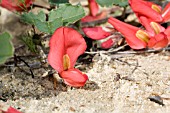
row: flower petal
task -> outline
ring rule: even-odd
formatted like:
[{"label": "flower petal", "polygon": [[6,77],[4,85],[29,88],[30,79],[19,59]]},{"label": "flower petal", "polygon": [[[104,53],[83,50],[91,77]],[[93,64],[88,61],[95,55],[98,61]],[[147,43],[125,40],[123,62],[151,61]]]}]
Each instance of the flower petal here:
[{"label": "flower petal", "polygon": [[80,33],[75,30],[71,28],[64,28],[65,48],[66,52],[70,58],[70,68],[73,68],[75,64],[78,57],[82,54],[83,54],[87,47],[86,43],[84,39]]},{"label": "flower petal", "polygon": [[107,13],[108,12],[104,11],[99,14],[95,16],[88,15],[81,19],[81,22],[91,22],[103,19],[107,17]]},{"label": "flower petal", "polygon": [[90,12],[92,16],[96,16],[97,15],[99,11],[99,7],[96,1],[94,0],[88,0],[89,4]]},{"label": "flower petal", "polygon": [[155,36],[153,35],[157,34],[161,32],[164,32],[165,30],[166,29],[159,24],[150,20],[147,18],[143,16],[142,16],[140,17],[139,18],[141,23],[145,28],[147,32],[150,36]]},{"label": "flower petal", "polygon": [[[2,113],[22,113],[16,109],[12,107],[8,107],[10,108],[7,108],[7,110],[2,110]],[[1,113],[1,108],[0,111]],[[6,109],[6,108],[5,107],[5,109]]]},{"label": "flower petal", "polygon": [[60,73],[64,70],[63,67],[63,57],[66,55],[68,55],[68,57],[70,60],[70,64],[69,68],[73,68],[75,64],[78,57],[82,54],[83,54],[86,49],[86,43],[83,37],[75,30],[71,28],[65,27],[59,27],[54,33],[50,40],[50,51],[48,57],[48,61],[52,67]]},{"label": "flower petal", "polygon": [[140,18],[139,16],[140,23],[143,25],[150,36],[154,36],[155,34],[155,33],[151,26],[150,25],[151,20],[150,20],[147,18],[143,16],[141,16]]},{"label": "flower petal", "polygon": [[163,11],[162,12],[163,22],[167,22],[170,21],[170,1],[165,7]]},{"label": "flower petal", "polygon": [[158,34],[151,38],[149,42],[148,43],[148,47],[151,48],[155,49],[156,50],[161,49],[167,46],[168,42],[168,38],[167,37],[164,33],[159,33],[161,34]]},{"label": "flower petal", "polygon": [[84,86],[87,80],[88,80],[88,76],[87,75],[82,73],[80,70],[73,68],[74,69],[70,69],[66,71],[63,71],[60,75],[64,80],[64,82],[68,85],[75,87],[80,87]]},{"label": "flower petal", "polygon": [[164,32],[167,36],[169,43],[167,44],[170,44],[170,25]]},{"label": "flower petal", "polygon": [[163,19],[159,11],[155,10],[153,9],[156,9],[151,7],[154,6],[158,8],[155,8],[161,10],[161,7],[151,2],[146,1],[142,0],[129,0],[129,3],[132,9],[136,14],[139,19],[140,16],[144,16],[151,20],[155,22],[162,22],[163,20]]},{"label": "flower petal", "polygon": [[102,27],[94,27],[90,28],[83,28],[84,33],[90,38],[96,40],[104,39],[105,38],[109,36],[110,35],[112,34],[108,32],[107,32],[102,29]]},{"label": "flower petal", "polygon": [[109,39],[102,43],[101,42],[101,47],[104,49],[108,49],[112,47],[114,43],[114,42],[112,38],[109,38]]},{"label": "flower petal", "polygon": [[143,41],[136,37],[136,34],[138,30],[140,30],[139,28],[135,27],[120,21],[114,18],[110,17],[108,20],[109,23],[113,25],[115,29],[116,29],[124,35],[127,42],[131,48],[136,49],[142,49],[146,47],[147,43]]}]

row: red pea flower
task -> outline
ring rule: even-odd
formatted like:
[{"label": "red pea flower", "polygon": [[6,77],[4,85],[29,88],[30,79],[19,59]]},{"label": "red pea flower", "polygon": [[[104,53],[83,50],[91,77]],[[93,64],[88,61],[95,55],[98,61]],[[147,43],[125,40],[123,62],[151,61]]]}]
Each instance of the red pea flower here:
[{"label": "red pea flower", "polygon": [[[134,49],[139,49],[146,48],[148,46],[150,48],[156,49],[160,49],[166,46],[167,46],[168,42],[168,38],[166,34],[164,33],[165,29],[162,26],[155,22],[151,22],[146,26],[149,28],[146,28],[150,30],[148,31],[144,31],[138,28],[125,23],[118,20],[114,18],[110,17],[108,21],[111,24],[120,32],[124,35],[127,42],[130,47]],[[146,20],[146,22],[150,22],[149,21]]]},{"label": "red pea flower", "polygon": [[150,39],[148,43],[148,47],[155,49],[160,49],[166,46],[167,46],[170,35],[168,32],[169,31],[167,28],[167,30],[159,24],[155,22],[150,21],[145,17],[141,17],[142,22],[144,23],[144,27],[146,28],[146,31],[150,37]]},{"label": "red pea flower", "polygon": [[82,54],[83,54],[86,49],[86,43],[83,37],[75,30],[71,28],[65,27],[59,27],[54,33],[50,40],[50,51],[48,57],[48,61],[51,66],[55,69],[64,80],[64,82],[68,85],[75,87],[79,87],[84,86],[84,85],[88,78],[86,74],[84,74],[80,71],[79,70],[74,68],[74,66],[78,57]]},{"label": "red pea flower", "polygon": [[[132,9],[135,13],[139,20],[140,22],[140,17],[143,16],[147,18],[151,21],[157,22],[159,23],[166,22],[170,20],[170,1],[162,11],[162,8],[160,6],[151,2],[142,0],[129,0],[129,3]],[[141,24],[143,24],[142,21]]]},{"label": "red pea flower", "polygon": [[129,3],[133,11],[134,11],[138,18],[140,18],[140,16],[144,16],[153,21],[158,22],[162,22],[163,19],[160,13],[161,13],[161,7],[160,7],[157,5],[151,2],[146,1],[142,0],[129,0]]},{"label": "red pea flower", "polygon": [[148,40],[149,40],[148,38],[148,34],[146,33],[142,30],[136,27],[125,23],[118,20],[114,18],[110,17],[108,20],[109,23],[113,25],[115,29],[116,29],[124,35],[127,42],[130,47],[134,49],[141,49],[146,48]]},{"label": "red pea flower", "polygon": [[11,11],[19,11],[19,12],[27,10],[32,4],[34,1],[35,0],[1,0],[0,5],[1,6]]}]

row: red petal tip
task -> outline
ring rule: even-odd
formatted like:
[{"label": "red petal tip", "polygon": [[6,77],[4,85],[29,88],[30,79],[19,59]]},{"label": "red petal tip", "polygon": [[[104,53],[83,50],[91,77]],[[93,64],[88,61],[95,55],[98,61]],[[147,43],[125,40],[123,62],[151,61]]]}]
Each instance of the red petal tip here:
[{"label": "red petal tip", "polygon": [[60,75],[64,80],[64,82],[68,85],[75,87],[80,87],[84,86],[87,80],[88,80],[88,76],[87,75],[82,73],[80,70],[73,68],[74,69],[70,69],[66,71],[63,71]]}]

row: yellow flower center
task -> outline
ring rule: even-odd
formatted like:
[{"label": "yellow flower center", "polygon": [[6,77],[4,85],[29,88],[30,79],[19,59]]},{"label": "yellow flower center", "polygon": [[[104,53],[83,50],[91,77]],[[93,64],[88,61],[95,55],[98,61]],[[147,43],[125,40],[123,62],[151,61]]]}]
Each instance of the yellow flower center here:
[{"label": "yellow flower center", "polygon": [[70,59],[68,55],[69,54],[65,54],[63,57],[63,68],[64,70],[68,70],[70,67]]},{"label": "yellow flower center", "polygon": [[159,34],[161,30],[160,31],[160,26],[157,24],[159,23],[153,22],[150,23],[151,26],[154,30],[156,34]]},{"label": "yellow flower center", "polygon": [[161,8],[156,5],[152,5],[151,8],[157,12],[161,14]]},{"label": "yellow flower center", "polygon": [[136,37],[141,40],[147,43],[149,40],[149,35],[145,32],[141,30],[138,30],[136,33]]}]

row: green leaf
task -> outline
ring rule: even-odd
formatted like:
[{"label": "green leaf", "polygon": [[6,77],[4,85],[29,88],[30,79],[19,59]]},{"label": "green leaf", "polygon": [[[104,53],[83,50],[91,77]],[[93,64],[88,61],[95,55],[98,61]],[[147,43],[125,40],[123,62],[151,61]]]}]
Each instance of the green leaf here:
[{"label": "green leaf", "polygon": [[38,20],[44,22],[46,21],[46,16],[44,12],[42,11],[41,11],[36,15],[31,12],[29,13],[23,13],[21,16],[21,20],[26,23],[31,24],[33,24],[34,25],[36,20]]},{"label": "green leaf", "polygon": [[57,17],[49,20],[50,21],[46,21],[46,16],[44,12],[42,11],[37,14],[38,15],[31,13],[33,12],[28,13],[24,13],[21,17],[22,21],[29,24],[35,25],[40,31],[45,32],[51,34],[55,31],[55,29],[63,25],[63,21],[61,17]]},{"label": "green leaf", "polygon": [[36,20],[35,23],[35,25],[40,31],[45,32],[51,34],[59,27],[63,25],[62,18],[56,18],[56,19],[49,21],[45,22],[39,21],[41,20]]},{"label": "green leaf", "polygon": [[74,6],[70,4],[66,4],[64,5],[63,5],[57,9],[56,10],[52,10],[49,14],[49,20],[55,20],[53,19],[61,17],[63,21],[63,23],[67,23],[64,25],[67,25],[71,23],[73,23],[77,21],[86,15],[85,14],[83,7],[80,5],[78,5]]},{"label": "green leaf", "polygon": [[65,4],[61,5],[58,9],[50,11],[50,13],[48,15],[48,21],[46,21],[46,17],[45,13],[41,11],[37,15],[32,13],[33,12],[27,13],[23,13],[23,15],[21,17],[22,21],[29,24],[35,25],[40,31],[45,32],[51,34],[59,27],[62,26],[66,26],[79,20],[84,16],[85,16],[85,13],[82,6],[80,5],[72,6],[74,5],[68,4]]},{"label": "green leaf", "polygon": [[14,52],[14,48],[11,41],[12,38],[9,33],[5,32],[6,33],[0,34],[0,64],[3,64],[8,58],[12,57]]},{"label": "green leaf", "polygon": [[58,4],[56,5],[60,4],[69,3],[69,0],[49,0],[49,2],[53,4]]},{"label": "green leaf", "polygon": [[107,6],[118,5],[124,7],[126,7],[128,4],[128,0],[96,0],[98,4],[102,6],[102,7],[106,6],[109,7]]}]

